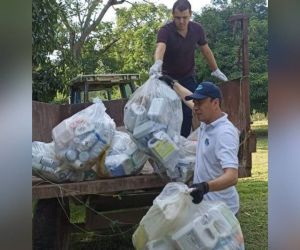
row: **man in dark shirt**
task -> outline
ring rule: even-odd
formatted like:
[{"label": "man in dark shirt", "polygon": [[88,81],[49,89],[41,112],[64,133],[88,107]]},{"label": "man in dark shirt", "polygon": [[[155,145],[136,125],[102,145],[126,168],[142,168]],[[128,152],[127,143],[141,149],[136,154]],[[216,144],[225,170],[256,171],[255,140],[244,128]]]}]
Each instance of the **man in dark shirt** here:
[{"label": "man in dark shirt", "polygon": [[[155,62],[151,68],[150,67],[149,76],[154,74],[158,75],[163,74],[171,76],[174,79],[178,80],[181,84],[192,92],[194,92],[197,86],[197,81],[195,77],[195,51],[198,46],[201,52],[206,59],[209,66],[212,71],[212,75],[223,81],[228,81],[227,77],[219,70],[213,54],[207,43],[204,31],[201,25],[195,22],[190,21],[192,12],[190,3],[186,0],[179,0],[174,3],[172,13],[173,17],[173,21],[163,26],[159,31],[157,37],[157,44],[155,54],[154,53]],[[182,106],[183,114],[183,121],[181,129],[181,135],[186,137],[190,134],[192,122],[192,111],[183,102]]]}]

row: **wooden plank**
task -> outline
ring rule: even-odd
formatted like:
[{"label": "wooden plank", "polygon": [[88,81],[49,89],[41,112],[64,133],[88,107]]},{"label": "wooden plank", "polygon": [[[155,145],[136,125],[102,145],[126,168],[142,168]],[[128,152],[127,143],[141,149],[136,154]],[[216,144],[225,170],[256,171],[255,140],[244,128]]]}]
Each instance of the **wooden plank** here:
[{"label": "wooden plank", "polygon": [[48,142],[52,141],[52,135],[51,137],[52,128],[54,127],[61,121],[60,116],[60,105],[44,103],[35,101],[32,101],[32,141],[39,141]]},{"label": "wooden plank", "polygon": [[55,199],[39,200],[36,205],[32,222],[33,228],[33,249],[46,249],[61,250],[65,250],[69,249],[70,224],[68,218],[70,215],[69,202],[67,197],[62,200]]},{"label": "wooden plank", "polygon": [[252,130],[249,137],[249,150],[251,153],[256,152],[256,143],[257,145],[256,135]]},{"label": "wooden plank", "polygon": [[164,187],[167,182],[166,180],[162,180],[158,175],[153,174],[149,175],[145,175],[124,177],[109,179],[105,179],[93,181],[89,181],[73,183],[55,184],[48,184],[34,185],[32,188],[32,195],[33,199],[44,199],[56,197],[69,196],[79,195],[94,194],[101,194],[117,192],[129,190],[145,189],[150,188],[155,188]]},{"label": "wooden plank", "polygon": [[[61,105],[44,103],[42,102],[32,101],[32,141],[39,141],[48,142],[52,141],[52,137],[51,133],[53,128],[65,119],[70,117],[76,113],[93,104],[92,103],[72,104],[67,104]],[[118,99],[120,100],[102,101],[106,108],[106,112],[115,122],[117,127],[124,126],[123,120],[124,114],[124,108],[128,100],[126,99]]]},{"label": "wooden plank", "polygon": [[[129,208],[133,208],[145,206],[150,206],[153,204],[153,200],[159,195],[163,188],[157,188],[159,189],[154,189],[143,191],[142,192],[138,190],[132,191],[127,191],[118,195],[106,195],[108,196],[103,195],[99,196],[100,195],[89,195],[89,206],[98,211],[106,211]],[[90,210],[87,208],[87,212]]]},{"label": "wooden plank", "polygon": [[[125,209],[117,210],[106,212],[100,213],[104,216],[91,212],[87,217],[85,227],[85,229],[90,231],[95,230],[99,230],[109,228],[116,228],[121,225],[125,225],[132,224],[130,225],[138,224],[145,214],[146,214],[150,207],[146,205],[146,207],[133,208],[129,209]],[[121,222],[121,224],[117,223],[115,222]]]}]

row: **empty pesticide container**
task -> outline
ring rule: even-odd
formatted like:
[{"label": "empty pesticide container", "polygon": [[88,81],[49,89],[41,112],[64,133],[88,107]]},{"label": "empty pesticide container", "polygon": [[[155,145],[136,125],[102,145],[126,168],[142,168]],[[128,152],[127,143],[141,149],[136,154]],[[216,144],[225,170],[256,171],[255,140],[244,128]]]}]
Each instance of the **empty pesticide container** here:
[{"label": "empty pesticide container", "polygon": [[167,107],[167,103],[164,98],[153,98],[151,102],[151,104],[147,114],[148,118],[159,123],[165,123],[165,121],[169,121],[168,116],[170,115],[172,115],[165,112]]},{"label": "empty pesticide container", "polygon": [[158,131],[160,132],[153,133],[153,137],[152,139],[148,141],[148,146],[151,151],[162,163],[166,163],[167,162],[173,157],[175,157],[178,152],[178,148],[176,145],[169,137],[164,131]]}]

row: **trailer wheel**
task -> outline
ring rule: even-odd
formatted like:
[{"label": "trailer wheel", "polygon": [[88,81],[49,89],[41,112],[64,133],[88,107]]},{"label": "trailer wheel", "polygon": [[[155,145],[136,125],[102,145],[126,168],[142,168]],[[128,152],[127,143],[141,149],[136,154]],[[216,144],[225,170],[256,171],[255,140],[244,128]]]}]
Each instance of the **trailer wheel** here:
[{"label": "trailer wheel", "polygon": [[[69,221],[65,213],[67,213],[68,218],[70,213],[69,208],[69,199],[65,198],[59,202],[56,198],[48,199],[38,200],[35,209],[33,219],[33,249],[38,250],[49,250],[47,249],[67,250],[69,246]],[[61,205],[61,204],[63,204],[63,209]]]}]

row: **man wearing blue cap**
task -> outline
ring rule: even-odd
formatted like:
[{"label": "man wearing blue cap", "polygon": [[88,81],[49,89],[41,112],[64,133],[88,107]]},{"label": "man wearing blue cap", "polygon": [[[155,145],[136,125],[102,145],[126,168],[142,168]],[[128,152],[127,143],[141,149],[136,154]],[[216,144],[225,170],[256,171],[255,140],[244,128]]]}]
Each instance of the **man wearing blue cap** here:
[{"label": "man wearing blue cap", "polygon": [[201,121],[198,136],[198,141],[196,155],[196,162],[194,174],[193,185],[195,189],[191,194],[194,203],[198,203],[203,200],[219,200],[225,202],[236,216],[239,210],[239,196],[235,187],[238,180],[238,168],[239,130],[227,119],[227,114],[222,111],[220,106],[222,98],[222,94],[218,86],[210,82],[201,82],[193,93],[168,76],[164,75],[158,79],[164,81],[178,93],[187,106],[193,109],[199,121]]}]

